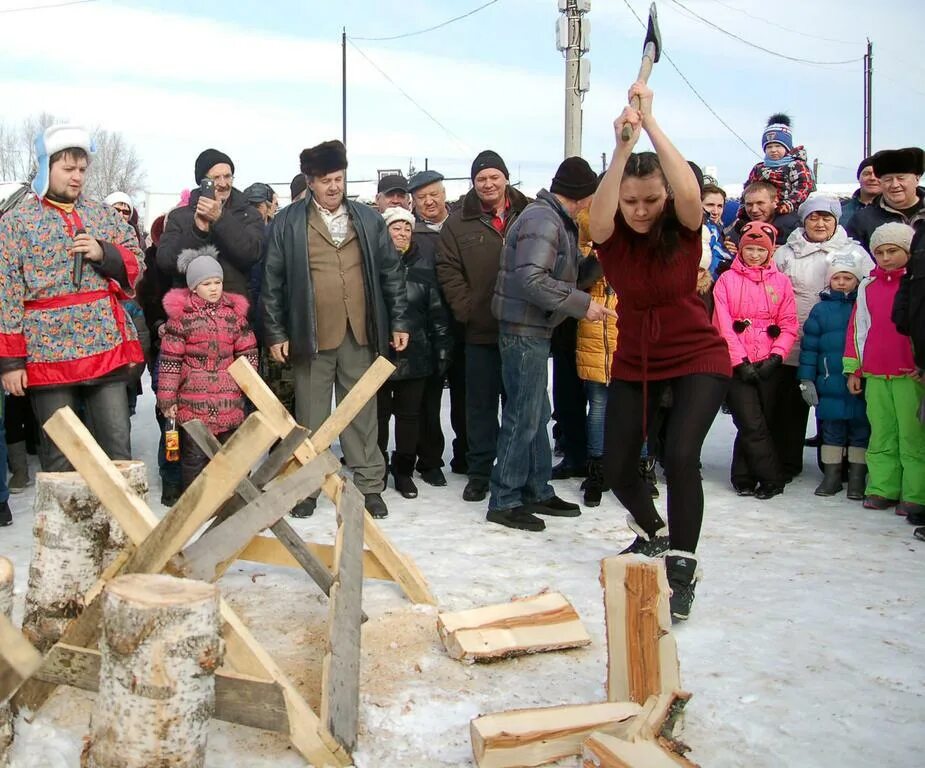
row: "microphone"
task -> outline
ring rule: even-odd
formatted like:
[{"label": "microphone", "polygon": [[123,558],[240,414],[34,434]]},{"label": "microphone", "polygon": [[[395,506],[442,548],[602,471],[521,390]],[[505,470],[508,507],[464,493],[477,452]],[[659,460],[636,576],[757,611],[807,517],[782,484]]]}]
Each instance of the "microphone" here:
[{"label": "microphone", "polygon": [[[82,279],[83,265],[83,254],[79,253],[75,253],[73,257],[73,261],[72,282],[75,288],[79,287]],[[87,233],[83,227],[76,229],[75,236]]]}]

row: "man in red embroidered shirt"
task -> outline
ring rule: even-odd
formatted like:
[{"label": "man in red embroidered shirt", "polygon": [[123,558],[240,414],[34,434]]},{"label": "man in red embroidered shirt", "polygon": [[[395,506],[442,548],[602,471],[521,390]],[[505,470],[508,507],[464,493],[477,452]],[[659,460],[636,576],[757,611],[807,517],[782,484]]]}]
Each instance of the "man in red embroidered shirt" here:
[{"label": "man in red embroidered shirt", "polygon": [[[82,412],[91,432],[111,459],[131,459],[130,427],[126,380],[145,361],[134,325],[119,302],[132,296],[144,264],[134,231],[112,207],[82,195],[93,148],[89,134],[77,125],[53,125],[35,138],[37,173],[32,185],[34,193],[0,220],[0,374],[4,391],[16,395],[29,394],[38,422],[42,424],[63,405]],[[69,462],[42,431],[39,455],[43,471],[70,471]]]}]

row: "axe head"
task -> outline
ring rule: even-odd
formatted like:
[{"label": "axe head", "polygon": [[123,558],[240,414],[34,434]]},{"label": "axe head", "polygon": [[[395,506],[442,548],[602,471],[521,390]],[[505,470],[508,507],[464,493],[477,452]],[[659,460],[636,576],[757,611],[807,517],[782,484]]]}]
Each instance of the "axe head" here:
[{"label": "axe head", "polygon": [[658,24],[657,9],[654,1],[650,7],[647,30],[644,46],[644,52],[650,42],[654,46],[654,51],[653,62],[658,62],[660,58],[661,48],[661,38]]}]

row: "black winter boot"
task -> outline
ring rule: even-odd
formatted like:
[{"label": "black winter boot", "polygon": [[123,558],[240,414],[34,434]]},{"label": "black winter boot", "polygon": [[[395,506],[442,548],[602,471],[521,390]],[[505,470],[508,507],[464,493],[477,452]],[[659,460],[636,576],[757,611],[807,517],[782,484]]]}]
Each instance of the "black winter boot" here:
[{"label": "black winter boot", "polygon": [[697,558],[691,553],[673,550],[666,554],[665,560],[668,582],[671,589],[670,602],[670,609],[673,622],[685,620],[689,617],[694,597],[696,583],[698,579],[697,570]]},{"label": "black winter boot", "polygon": [[584,492],[583,497],[583,502],[586,507],[596,507],[600,505],[605,486],[603,474],[602,457],[592,457],[588,462],[588,477],[585,481],[582,486]]},{"label": "black winter boot", "polygon": [[396,490],[405,498],[412,499],[418,497],[418,489],[412,478],[414,459],[413,457],[393,451],[391,463],[391,473],[393,477]]},{"label": "black winter boot", "polygon": [[643,459],[641,458],[639,464],[639,473],[646,484],[651,498],[655,499],[659,497],[659,491],[657,485],[657,474],[655,468],[656,460],[653,456]]},{"label": "black winter boot", "polygon": [[619,554],[638,554],[650,557],[660,557],[670,548],[670,544],[667,527],[663,524],[653,536],[646,533],[630,514],[626,517],[628,527],[636,534],[635,540]]},{"label": "black winter boot", "polygon": [[814,492],[816,496],[832,496],[841,492],[843,488],[842,481],[842,463],[834,464],[827,463],[823,465],[823,479]]},{"label": "black winter boot", "polygon": [[848,471],[847,498],[851,500],[863,500],[865,495],[867,472],[867,467],[866,463],[857,464],[849,462]]},{"label": "black winter boot", "polygon": [[0,527],[8,526],[12,524],[12,515],[7,501],[0,503]]}]

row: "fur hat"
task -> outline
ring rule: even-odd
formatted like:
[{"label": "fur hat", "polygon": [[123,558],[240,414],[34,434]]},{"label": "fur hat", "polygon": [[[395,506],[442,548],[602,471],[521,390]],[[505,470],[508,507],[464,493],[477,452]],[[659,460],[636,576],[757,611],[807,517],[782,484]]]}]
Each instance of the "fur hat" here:
[{"label": "fur hat", "polygon": [[105,204],[111,207],[118,203],[122,203],[128,205],[130,209],[130,213],[134,213],[135,207],[130,196],[124,192],[116,191],[107,196],[104,200]]},{"label": "fur hat", "polygon": [[235,171],[235,167],[230,157],[226,154],[216,149],[211,148],[203,151],[197,158],[195,162],[194,172],[196,184],[200,184],[203,178],[207,176],[209,170],[218,164],[226,164],[230,166],[233,175]]},{"label": "fur hat", "polygon": [[819,212],[828,214],[834,217],[837,221],[841,218],[842,208],[840,202],[836,197],[824,194],[812,194],[798,207],[798,215],[801,222],[804,222],[809,215],[815,212]]},{"label": "fur hat", "polygon": [[870,265],[867,255],[860,255],[854,251],[837,252],[832,255],[827,271],[826,278],[826,284],[828,285],[834,275],[843,272],[849,273],[856,277],[859,281],[865,277]]},{"label": "fur hat", "polygon": [[903,149],[882,150],[874,154],[871,159],[875,174],[878,178],[887,174],[902,174],[906,173],[921,176],[925,173],[925,152],[919,147],[908,147]]},{"label": "fur hat", "polygon": [[415,224],[414,215],[406,209],[398,206],[394,206],[389,208],[382,214],[387,227],[398,221],[404,221],[410,224],[413,228]]},{"label": "fur hat", "polygon": [[319,144],[313,147],[304,149],[300,154],[300,170],[307,176],[323,176],[341,170],[346,170],[348,166],[345,146],[340,140],[331,140]]},{"label": "fur hat", "polygon": [[500,171],[506,179],[509,179],[509,173],[508,169],[500,155],[496,152],[492,150],[484,150],[478,154],[472,163],[470,177],[474,181],[478,173],[486,169],[496,169]]},{"label": "fur hat", "polygon": [[870,238],[870,251],[873,255],[877,248],[886,244],[892,244],[898,246],[908,253],[911,251],[911,246],[912,240],[915,234],[913,227],[901,222],[889,222],[880,226],[875,229]]},{"label": "fur hat", "polygon": [[90,162],[95,152],[95,145],[88,131],[83,127],[72,124],[57,124],[48,127],[34,138],[34,147],[37,170],[31,185],[33,190],[38,197],[44,198],[47,193],[50,177],[50,158],[56,153],[66,149],[81,149],[86,153]]},{"label": "fur hat", "polygon": [[784,145],[788,151],[793,150],[793,139],[790,127],[791,123],[789,116],[783,113],[776,113],[769,118],[765,129],[762,136],[762,149],[765,150],[769,143],[778,143]]},{"label": "fur hat", "polygon": [[572,200],[581,200],[594,194],[598,185],[598,176],[591,168],[587,161],[577,156],[565,158],[559,166],[549,188],[551,192]]},{"label": "fur hat", "polygon": [[746,246],[752,245],[762,247],[768,252],[769,256],[773,253],[777,236],[777,229],[772,225],[764,222],[750,221],[742,228],[738,249],[741,254]]},{"label": "fur hat", "polygon": [[177,261],[177,268],[180,273],[186,275],[187,284],[190,290],[194,290],[204,280],[217,277],[223,280],[223,270],[218,261],[219,253],[214,246],[208,245],[198,249],[185,249],[180,252]]}]

